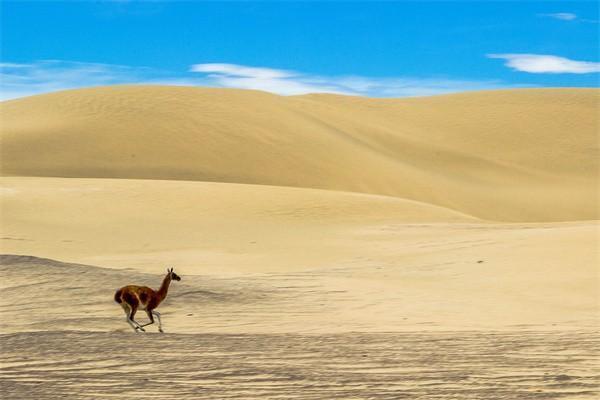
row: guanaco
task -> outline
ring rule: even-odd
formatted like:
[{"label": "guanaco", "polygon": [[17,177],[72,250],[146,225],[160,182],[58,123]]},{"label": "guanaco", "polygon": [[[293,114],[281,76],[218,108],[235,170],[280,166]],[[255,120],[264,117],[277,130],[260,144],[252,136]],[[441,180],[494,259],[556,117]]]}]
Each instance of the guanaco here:
[{"label": "guanaco", "polygon": [[[126,315],[126,322],[133,328],[135,332],[141,331],[145,331],[144,327],[154,323],[154,315],[158,320],[158,328],[159,332],[163,332],[161,320],[159,312],[155,310],[166,297],[168,292],[169,286],[172,280],[179,281],[182,279],[171,268],[167,270],[167,274],[164,279],[160,288],[156,291],[146,286],[128,285],[117,290],[114,296],[114,300],[121,305]],[[133,319],[138,309],[145,310],[151,322],[141,325]]]}]

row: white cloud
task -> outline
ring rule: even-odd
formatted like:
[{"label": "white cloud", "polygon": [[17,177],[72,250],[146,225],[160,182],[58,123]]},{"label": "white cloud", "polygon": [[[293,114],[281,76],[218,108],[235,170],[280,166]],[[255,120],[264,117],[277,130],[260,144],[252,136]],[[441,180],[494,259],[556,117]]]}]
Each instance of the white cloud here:
[{"label": "white cloud", "polygon": [[577,14],[568,12],[560,12],[556,13],[552,13],[539,14],[537,15],[541,17],[551,18],[563,21],[574,21],[586,23],[591,23],[596,24],[599,22],[597,19],[593,19],[581,18]]},{"label": "white cloud", "polygon": [[234,64],[210,64],[195,64],[190,67],[190,71],[204,74],[204,78],[214,86],[236,88],[260,90],[285,95],[293,95],[309,93],[324,93],[351,94],[355,93],[328,82],[322,78],[299,73],[295,71],[260,67],[252,67]]},{"label": "white cloud", "polygon": [[205,64],[195,64],[190,67],[190,72],[215,73],[225,75],[251,78],[272,79],[289,78],[298,74],[291,71],[287,71],[268,68],[259,68],[233,64],[213,63],[207,63]]},{"label": "white cloud", "polygon": [[106,64],[47,60],[28,63],[0,63],[0,100],[5,100],[54,91],[85,87],[120,84],[158,84],[192,86],[204,86],[261,90],[282,95],[294,95],[312,93],[326,93],[380,97],[394,97],[421,96],[464,91],[503,88],[510,86],[497,81],[477,81],[440,78],[398,77],[371,77],[350,75],[324,76],[289,70],[219,63],[192,65],[187,72],[176,73],[148,68]]},{"label": "white cloud", "polygon": [[25,68],[31,66],[28,64],[8,63],[6,63],[0,62],[0,68]]},{"label": "white cloud", "polygon": [[505,65],[515,70],[530,73],[570,73],[579,74],[600,72],[600,62],[577,61],[553,55],[527,54],[488,54],[486,57],[506,60]]},{"label": "white cloud", "polygon": [[577,15],[573,13],[563,12],[558,12],[560,13],[555,13],[539,14],[540,16],[545,17],[553,18],[555,19],[567,21],[571,21],[577,19]]},{"label": "white cloud", "polygon": [[370,77],[346,75],[338,76],[324,76],[279,69],[252,67],[233,64],[196,64],[191,67],[190,71],[202,73],[204,78],[214,86],[261,90],[283,95],[297,95],[311,93],[326,93],[380,97],[392,97],[419,96],[473,90],[492,89],[506,86],[494,81],[480,81],[454,80],[442,78],[381,77]]},{"label": "white cloud", "polygon": [[55,60],[44,60],[27,64],[11,63],[0,63],[0,100],[15,98],[36,94],[80,87],[95,86],[134,82],[148,69],[106,64],[74,62],[70,62]]}]

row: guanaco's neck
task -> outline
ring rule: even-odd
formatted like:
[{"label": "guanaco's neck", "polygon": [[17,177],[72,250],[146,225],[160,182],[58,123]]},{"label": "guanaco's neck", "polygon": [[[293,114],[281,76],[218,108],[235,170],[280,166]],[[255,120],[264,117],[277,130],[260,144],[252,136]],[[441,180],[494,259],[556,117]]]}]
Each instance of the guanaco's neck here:
[{"label": "guanaco's neck", "polygon": [[163,280],[162,284],[157,293],[159,301],[160,302],[166,298],[171,280],[170,274],[167,274]]}]

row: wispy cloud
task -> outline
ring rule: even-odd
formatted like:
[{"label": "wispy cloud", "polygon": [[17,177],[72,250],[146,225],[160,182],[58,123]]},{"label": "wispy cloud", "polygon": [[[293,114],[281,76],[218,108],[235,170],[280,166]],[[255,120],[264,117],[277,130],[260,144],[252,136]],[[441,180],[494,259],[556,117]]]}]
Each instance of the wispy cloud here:
[{"label": "wispy cloud", "polygon": [[552,18],[554,19],[566,21],[572,21],[577,19],[577,15],[573,13],[565,12],[560,12],[558,13],[554,13],[538,14],[539,16],[544,17]]},{"label": "wispy cloud", "polygon": [[253,67],[234,64],[209,63],[207,64],[195,64],[190,67],[191,72],[201,73],[204,78],[214,86],[234,88],[261,90],[284,95],[293,95],[309,93],[323,93],[354,94],[354,92],[340,86],[331,81],[315,76],[311,76],[294,71],[261,67]]},{"label": "wispy cloud", "polygon": [[261,90],[284,95],[295,95],[311,93],[328,93],[377,97],[390,97],[419,96],[473,90],[478,90],[505,87],[502,83],[495,81],[476,81],[441,78],[395,77],[370,77],[350,75],[336,76],[326,76],[311,74],[290,70],[243,66],[234,64],[195,64],[189,70],[203,74],[204,79],[216,86],[225,87]]},{"label": "wispy cloud", "polygon": [[119,84],[161,84],[251,89],[265,91],[283,95],[295,95],[311,93],[326,93],[380,97],[394,97],[421,96],[466,91],[511,87],[499,81],[420,77],[372,77],[352,75],[323,76],[290,70],[222,63],[208,63],[191,65],[188,71],[180,72],[165,71],[149,68],[95,63],[73,62],[54,60],[47,60],[28,63],[0,62],[0,101],[37,94],[75,88]]},{"label": "wispy cloud", "polygon": [[148,71],[143,68],[136,68],[125,66],[94,63],[70,62],[55,60],[46,60],[29,63],[0,63],[0,99],[4,100],[36,94],[74,88],[135,82]]},{"label": "wispy cloud", "polygon": [[551,73],[555,74],[564,73],[580,74],[600,72],[600,62],[577,61],[566,58],[553,55],[527,54],[487,54],[488,58],[502,59],[506,60],[505,65],[517,71],[532,73]]},{"label": "wispy cloud", "polygon": [[195,64],[190,67],[190,71],[194,72],[211,73],[216,73],[226,75],[244,77],[252,77],[266,79],[272,79],[289,78],[298,74],[294,72],[269,68],[242,66],[244,65],[217,63],[206,63],[204,64]]},{"label": "wispy cloud", "polygon": [[559,12],[557,13],[551,13],[537,14],[539,17],[550,18],[563,21],[572,21],[588,23],[596,23],[600,22],[596,19],[581,18],[581,17],[574,13],[568,12]]}]

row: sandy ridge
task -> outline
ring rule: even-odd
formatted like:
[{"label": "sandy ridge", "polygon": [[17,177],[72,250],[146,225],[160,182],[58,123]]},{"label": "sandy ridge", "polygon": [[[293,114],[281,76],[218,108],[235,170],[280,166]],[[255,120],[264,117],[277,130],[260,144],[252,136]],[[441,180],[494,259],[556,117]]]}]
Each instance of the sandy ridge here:
[{"label": "sandy ridge", "polygon": [[156,86],[116,86],[58,92],[0,103],[1,173],[10,176],[42,176],[92,178],[132,178],[228,182],[317,188],[388,195],[437,205],[488,220],[523,222],[598,219],[598,89],[540,89],[484,92],[410,99],[372,99],[327,95],[283,97],[256,91]]}]

